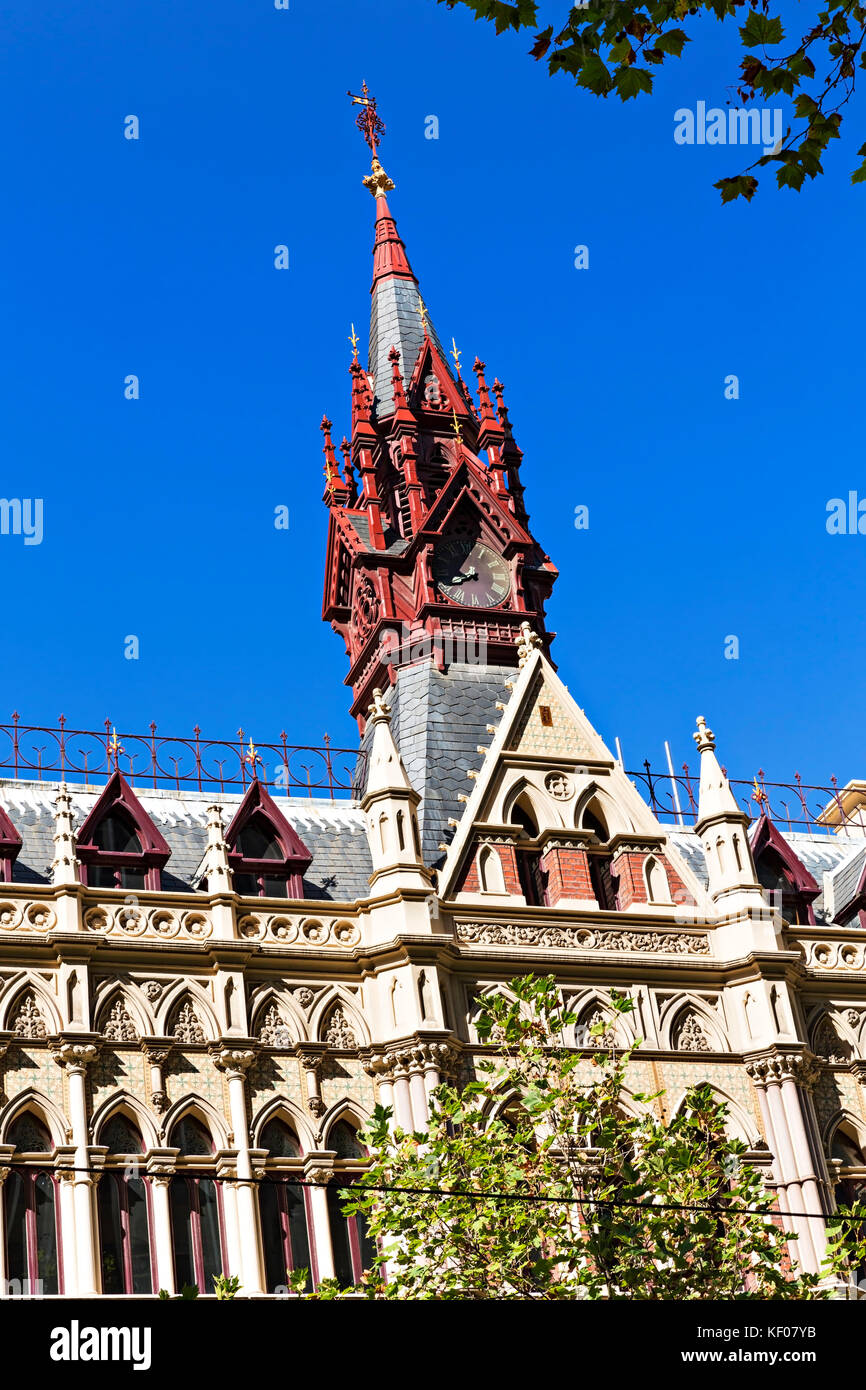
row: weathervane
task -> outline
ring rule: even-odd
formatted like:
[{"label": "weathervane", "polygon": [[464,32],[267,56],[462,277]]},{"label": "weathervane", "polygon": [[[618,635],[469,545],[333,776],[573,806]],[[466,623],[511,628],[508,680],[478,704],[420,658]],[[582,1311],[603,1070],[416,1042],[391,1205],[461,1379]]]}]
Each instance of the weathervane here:
[{"label": "weathervane", "polygon": [[377,147],[386,131],[386,126],[377,113],[376,104],[376,99],[370,95],[365,80],[362,84],[362,95],[353,94],[350,90],[346,92],[352,99],[352,103],[358,105],[362,108],[356,119],[356,123],[375,159],[377,152]]}]

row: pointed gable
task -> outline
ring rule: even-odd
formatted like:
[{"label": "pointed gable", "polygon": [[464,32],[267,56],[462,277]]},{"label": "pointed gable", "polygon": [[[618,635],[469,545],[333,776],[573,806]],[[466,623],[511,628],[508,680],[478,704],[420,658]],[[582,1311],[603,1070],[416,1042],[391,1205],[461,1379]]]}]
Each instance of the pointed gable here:
[{"label": "pointed gable", "polygon": [[170,848],[120,771],[116,770],[83,823],[77,837],[77,853],[84,870],[84,880],[88,886],[160,888],[160,872],[171,855]]},{"label": "pointed gable", "polygon": [[819,895],[820,889],[815,879],[763,809],[750,840],[752,854],[758,879],[764,889],[782,893],[782,912],[785,917],[799,924],[814,924],[813,902]]},{"label": "pointed gable", "polygon": [[677,904],[707,904],[705,890],[570,694],[541,650],[536,649],[526,658],[489,748],[478,748],[485,758],[457,827],[440,875],[441,897],[486,890],[488,856],[483,853],[484,846],[497,846],[507,883],[513,882],[512,861],[527,904],[597,908],[607,911],[628,909],[673,912]]},{"label": "pointed gable", "polygon": [[280,810],[262,782],[255,778],[249,787],[226,832],[225,838],[236,891],[252,896],[303,897],[303,876],[312,861],[312,855]]}]

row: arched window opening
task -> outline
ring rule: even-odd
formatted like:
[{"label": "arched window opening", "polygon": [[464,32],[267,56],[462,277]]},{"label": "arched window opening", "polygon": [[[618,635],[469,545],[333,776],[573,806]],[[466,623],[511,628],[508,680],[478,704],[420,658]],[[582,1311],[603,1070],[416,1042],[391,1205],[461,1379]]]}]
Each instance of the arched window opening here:
[{"label": "arched window opening", "polygon": [[480,885],[483,892],[506,894],[506,888],[501,860],[497,851],[492,846],[484,846],[481,850],[479,856],[479,875]]},{"label": "arched window opening", "polygon": [[[547,874],[543,868],[541,852],[536,845],[529,846],[523,844],[518,840],[515,847],[519,882],[527,905],[543,905],[548,902],[547,885]],[[525,793],[517,798],[510,812],[510,822],[520,827],[526,837],[531,840],[538,840],[539,829],[529,797]]]},{"label": "arched window opening", "polygon": [[77,853],[82,866],[82,880],[89,887],[158,890],[161,885],[161,872],[172,853],[168,845],[120,772],[115,771],[78,833]]},{"label": "arched window opening", "polygon": [[647,859],[645,871],[647,894],[647,900],[651,903],[670,903],[670,892],[666,873],[662,864],[653,857]]},{"label": "arched window opening", "polygon": [[119,1112],[107,1121],[101,1132],[101,1142],[109,1151],[97,1191],[98,1215],[103,1294],[150,1295],[154,1290],[154,1270],[152,1256],[150,1196],[149,1185],[141,1168],[141,1157],[144,1146],[140,1132],[128,1116]]},{"label": "arched window opening", "polygon": [[[60,1244],[57,1184],[52,1171],[48,1166],[54,1147],[47,1128],[35,1115],[25,1111],[10,1127],[6,1141],[15,1146],[14,1164],[27,1165],[13,1167],[3,1186],[6,1246],[6,1277],[11,1291],[49,1295],[62,1292],[62,1273],[59,1255]],[[28,1164],[25,1156],[34,1160]]]},{"label": "arched window opening", "polygon": [[[359,1282],[364,1271],[373,1268],[378,1262],[378,1254],[375,1244],[368,1235],[366,1222],[362,1214],[347,1216],[343,1213],[336,1183],[328,1186],[328,1209],[336,1278],[342,1287],[348,1287]],[[332,1127],[326,1145],[337,1153],[337,1168],[341,1177],[345,1175],[351,1183],[353,1170],[358,1171],[364,1164],[368,1155],[353,1126],[346,1121],[339,1121]]]},{"label": "arched window opening", "polygon": [[303,1178],[300,1143],[291,1128],[281,1119],[273,1118],[263,1127],[259,1146],[268,1151],[264,1178],[259,1188],[259,1200],[267,1290],[272,1293],[285,1289],[291,1271],[306,1268],[309,1272],[307,1287],[312,1288],[312,1264],[309,1232],[311,1228],[308,1193],[299,1180]]},{"label": "arched window opening", "polygon": [[[866,1155],[854,1127],[843,1121],[837,1127],[832,1137],[829,1154],[831,1165],[838,1175],[834,1196],[838,1205],[848,1205],[866,1199]],[[866,1267],[862,1266],[855,1271],[858,1282],[866,1276]]]},{"label": "arched window opening", "polygon": [[256,778],[251,784],[226,832],[226,841],[234,888],[240,895],[284,898],[304,898],[303,876],[311,862],[312,857],[261,782]]},{"label": "arched window opening", "polygon": [[186,1285],[198,1288],[201,1294],[214,1294],[213,1277],[223,1272],[225,1267],[221,1197],[212,1173],[213,1142],[205,1126],[194,1115],[185,1115],[173,1127],[169,1141],[170,1147],[177,1147],[186,1164],[170,1181],[170,1211],[176,1284],[181,1288]]},{"label": "arched window opening", "polygon": [[618,906],[618,876],[612,873],[613,856],[607,847],[610,836],[609,827],[597,799],[593,798],[584,809],[580,821],[580,828],[593,834],[599,843],[598,849],[591,842],[587,847],[588,864],[590,880],[598,906],[605,911],[615,911]]},{"label": "arched window opening", "polygon": [[813,904],[820,891],[816,880],[766,813],[763,810],[747,847],[751,854],[759,882],[787,922],[797,925],[815,925]]},{"label": "arched window opening", "polygon": [[402,811],[398,810],[396,814],[396,824],[397,830],[398,848],[401,852],[405,850],[404,815]]},{"label": "arched window opening", "polygon": [[596,802],[592,802],[584,811],[581,820],[581,828],[591,832],[603,843],[607,843],[610,837],[606,822]]}]

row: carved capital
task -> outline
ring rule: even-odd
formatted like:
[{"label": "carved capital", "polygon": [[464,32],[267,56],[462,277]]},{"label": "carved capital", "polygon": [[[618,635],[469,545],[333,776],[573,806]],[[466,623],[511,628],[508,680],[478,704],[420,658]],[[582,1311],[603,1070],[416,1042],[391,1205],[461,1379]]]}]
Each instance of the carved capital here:
[{"label": "carved capital", "polygon": [[247,1070],[254,1064],[257,1054],[256,1049],[251,1046],[237,1046],[219,1045],[210,1049],[212,1058],[217,1068],[225,1072],[229,1079],[243,1078]]},{"label": "carved capital", "polygon": [[756,1086],[765,1086],[769,1084],[779,1084],[790,1079],[807,1090],[812,1088],[820,1074],[820,1068],[814,1055],[807,1050],[798,1051],[778,1050],[774,1048],[772,1051],[745,1058],[744,1062],[748,1074]]},{"label": "carved capital", "polygon": [[99,1053],[100,1041],[74,1041],[62,1038],[52,1044],[51,1050],[53,1059],[60,1065],[68,1069],[71,1074],[84,1073],[88,1065],[95,1060]]},{"label": "carved capital", "polygon": [[145,1037],[140,1039],[140,1049],[150,1065],[162,1066],[168,1058],[174,1045],[174,1040],[167,1038],[152,1038]]},{"label": "carved capital", "polygon": [[153,1091],[150,1100],[151,1106],[158,1115],[162,1115],[169,1109],[170,1103],[168,1096],[164,1090]]},{"label": "carved capital", "polygon": [[310,1071],[318,1071],[322,1061],[328,1050],[327,1044],[303,1042],[296,1045],[294,1051],[305,1070]]}]

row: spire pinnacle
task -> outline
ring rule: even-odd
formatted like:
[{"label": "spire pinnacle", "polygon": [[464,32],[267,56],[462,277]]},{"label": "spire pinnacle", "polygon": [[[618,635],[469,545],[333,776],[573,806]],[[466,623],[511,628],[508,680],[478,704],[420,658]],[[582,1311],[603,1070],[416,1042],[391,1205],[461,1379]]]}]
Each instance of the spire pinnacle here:
[{"label": "spire pinnacle", "polygon": [[707,728],[705,717],[701,715],[696,718],[697,732],[693,733],[693,737],[696,743],[698,751],[702,753],[706,750],[711,750],[715,748],[715,742],[713,732]]}]

